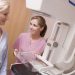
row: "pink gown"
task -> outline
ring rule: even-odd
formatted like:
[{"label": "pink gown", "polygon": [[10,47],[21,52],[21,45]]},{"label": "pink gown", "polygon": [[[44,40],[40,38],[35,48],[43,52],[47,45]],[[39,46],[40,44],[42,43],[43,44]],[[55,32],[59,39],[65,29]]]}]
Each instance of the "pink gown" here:
[{"label": "pink gown", "polygon": [[37,40],[33,40],[35,41],[31,42],[30,34],[28,33],[21,33],[17,39],[14,45],[14,49],[18,49],[18,51],[16,53],[17,60],[18,58],[20,61],[24,63],[28,61],[35,60],[36,58],[35,54],[41,54],[43,52],[46,42],[44,38],[40,38]]}]

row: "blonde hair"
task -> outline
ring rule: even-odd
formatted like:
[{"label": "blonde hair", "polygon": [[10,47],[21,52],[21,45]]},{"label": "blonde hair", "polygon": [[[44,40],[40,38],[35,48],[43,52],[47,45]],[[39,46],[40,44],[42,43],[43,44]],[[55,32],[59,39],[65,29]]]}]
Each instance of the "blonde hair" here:
[{"label": "blonde hair", "polygon": [[0,0],[0,12],[2,12],[8,9],[9,5],[9,4],[8,0]]}]

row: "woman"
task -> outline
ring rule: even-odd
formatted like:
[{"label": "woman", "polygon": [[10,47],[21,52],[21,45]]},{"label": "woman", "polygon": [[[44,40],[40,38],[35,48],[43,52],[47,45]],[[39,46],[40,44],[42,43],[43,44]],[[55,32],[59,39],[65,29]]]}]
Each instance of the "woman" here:
[{"label": "woman", "polygon": [[9,10],[9,5],[7,1],[5,0],[0,0],[0,75],[6,75],[7,63],[7,33],[3,31],[2,26],[4,26],[7,19],[7,17]]},{"label": "woman", "polygon": [[21,33],[17,39],[14,45],[14,49],[15,49],[14,53],[17,59],[17,62],[20,62],[21,60],[21,63],[25,63],[29,61],[37,59],[36,58],[36,54],[42,54],[43,51],[46,43],[45,39],[43,38],[47,29],[47,26],[45,20],[42,16],[34,16],[33,18],[32,16],[29,27],[29,32],[25,33]]}]

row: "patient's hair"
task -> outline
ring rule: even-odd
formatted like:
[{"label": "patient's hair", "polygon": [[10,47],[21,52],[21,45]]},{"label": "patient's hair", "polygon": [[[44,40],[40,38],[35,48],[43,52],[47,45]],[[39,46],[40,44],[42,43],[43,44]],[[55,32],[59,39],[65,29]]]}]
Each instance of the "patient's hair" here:
[{"label": "patient's hair", "polygon": [[2,13],[3,12],[7,12],[7,11],[9,8],[9,1],[7,0],[0,0],[0,12]]},{"label": "patient's hair", "polygon": [[41,16],[33,16],[31,19],[31,20],[36,19],[38,20],[38,24],[39,24],[41,28],[44,27],[40,34],[42,38],[43,37],[44,37],[45,34],[47,30],[47,27],[45,19]]}]

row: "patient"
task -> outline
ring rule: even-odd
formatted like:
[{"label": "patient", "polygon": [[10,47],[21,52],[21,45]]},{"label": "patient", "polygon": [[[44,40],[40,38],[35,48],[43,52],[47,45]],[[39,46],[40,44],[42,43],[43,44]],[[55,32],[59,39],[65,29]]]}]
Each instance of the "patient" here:
[{"label": "patient", "polygon": [[6,75],[6,70],[7,72],[6,68],[7,70],[7,33],[3,31],[2,26],[4,26],[8,16],[9,9],[9,5],[7,1],[5,0],[0,0],[0,75]]},{"label": "patient", "polygon": [[45,39],[43,38],[46,32],[47,28],[46,22],[44,18],[41,16],[33,16],[31,19],[29,27],[29,31],[24,33],[21,33],[17,39],[14,45],[14,50],[15,48],[14,53],[16,57],[16,62],[19,63],[26,63],[32,60],[35,60],[36,58],[36,54],[42,54],[43,51],[46,43]]}]

